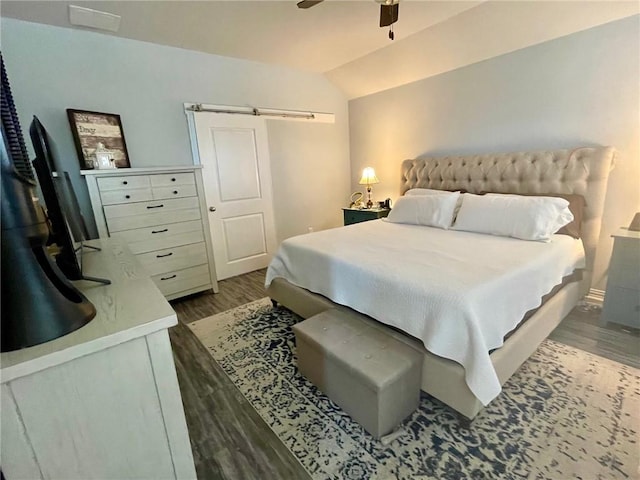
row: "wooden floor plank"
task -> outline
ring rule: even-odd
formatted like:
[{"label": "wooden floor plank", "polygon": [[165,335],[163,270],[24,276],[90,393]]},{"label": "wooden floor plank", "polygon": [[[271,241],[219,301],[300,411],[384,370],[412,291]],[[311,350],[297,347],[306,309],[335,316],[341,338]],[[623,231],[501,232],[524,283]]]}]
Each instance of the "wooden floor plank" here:
[{"label": "wooden floor plank", "polygon": [[589,352],[636,368],[640,368],[640,330],[612,323],[601,323],[601,308],[588,305],[575,307],[572,311],[551,334],[548,338]]},{"label": "wooden floor plank", "polygon": [[198,477],[202,479],[306,479],[310,477],[296,459],[278,439],[247,401],[185,324],[181,322],[169,331],[173,347],[176,366]]}]

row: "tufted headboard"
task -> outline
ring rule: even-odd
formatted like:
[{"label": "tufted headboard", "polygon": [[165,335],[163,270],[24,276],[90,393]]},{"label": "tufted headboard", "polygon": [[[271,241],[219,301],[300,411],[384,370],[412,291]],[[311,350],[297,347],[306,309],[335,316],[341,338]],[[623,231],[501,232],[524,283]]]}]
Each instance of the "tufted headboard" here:
[{"label": "tufted headboard", "polygon": [[585,248],[587,265],[584,277],[584,289],[589,290],[599,235],[609,173],[613,166],[615,151],[612,147],[585,147],[562,150],[485,154],[479,155],[436,157],[427,157],[404,161],[402,165],[401,194],[412,188],[428,188],[446,190],[463,190],[473,193],[490,192],[513,193],[562,193],[583,195],[586,201],[582,229],[582,238]]}]

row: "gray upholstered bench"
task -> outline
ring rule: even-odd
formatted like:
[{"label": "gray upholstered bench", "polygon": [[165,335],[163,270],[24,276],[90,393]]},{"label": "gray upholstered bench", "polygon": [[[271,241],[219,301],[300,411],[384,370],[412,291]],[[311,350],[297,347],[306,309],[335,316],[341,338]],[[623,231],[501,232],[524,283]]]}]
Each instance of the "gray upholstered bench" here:
[{"label": "gray upholstered bench", "polygon": [[296,339],[299,371],[305,376],[371,434],[378,438],[392,431],[397,425],[417,408],[419,402],[422,359],[422,354],[415,349],[395,339],[384,330],[359,319],[357,314],[333,309],[323,312],[293,326]]}]

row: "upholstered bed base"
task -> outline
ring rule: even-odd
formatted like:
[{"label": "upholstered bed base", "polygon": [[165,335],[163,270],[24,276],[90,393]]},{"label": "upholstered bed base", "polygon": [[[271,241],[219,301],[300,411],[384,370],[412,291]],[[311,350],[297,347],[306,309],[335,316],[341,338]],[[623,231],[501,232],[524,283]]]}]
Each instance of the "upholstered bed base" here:
[{"label": "upholstered bed base", "polygon": [[[570,311],[589,289],[597,241],[599,236],[608,176],[613,163],[614,149],[600,147],[538,152],[523,152],[456,157],[428,158],[404,161],[402,167],[401,194],[411,188],[432,188],[448,190],[462,189],[472,193],[495,191],[506,193],[572,193],[584,195],[586,202],[582,233],[587,265],[583,279],[566,285],[547,301],[507,339],[502,347],[492,352],[490,356],[501,384],[505,383]],[[405,342],[423,350],[424,356],[422,379],[422,390],[442,401],[468,418],[473,419],[483,407],[466,385],[463,368],[457,363],[427,352],[419,341],[385,326],[359,313],[361,318]],[[282,278],[275,278],[267,289],[268,295],[275,301],[285,306],[305,319],[330,308],[347,309],[323,297],[291,284]]]},{"label": "upholstered bed base", "polygon": [[[422,372],[422,390],[440,400],[469,419],[473,419],[483,407],[469,389],[464,379],[464,369],[455,362],[432,354],[425,349],[420,341],[381,324],[344,306],[337,305],[326,298],[296,286],[281,278],[276,278],[266,290],[271,299],[285,306],[302,317],[307,318],[332,308],[349,311],[405,343],[423,351],[424,357]],[[581,282],[575,282],[566,286],[539,308],[533,316],[511,335],[502,347],[494,351],[490,356],[501,384],[505,383],[572,309],[581,297]]]}]

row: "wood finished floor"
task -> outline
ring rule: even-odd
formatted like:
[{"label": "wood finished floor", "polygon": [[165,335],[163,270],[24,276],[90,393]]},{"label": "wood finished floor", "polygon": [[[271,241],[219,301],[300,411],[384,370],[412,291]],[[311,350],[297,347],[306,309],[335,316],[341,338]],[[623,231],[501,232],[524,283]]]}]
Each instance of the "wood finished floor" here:
[{"label": "wood finished floor", "polygon": [[[264,297],[264,269],[221,281],[219,294],[206,293],[189,297],[172,302],[180,323],[170,330],[170,334],[198,479],[311,479],[305,470],[260,417],[188,328],[186,324]],[[640,369],[640,330],[610,324],[600,325],[600,308],[590,306],[580,306],[575,308],[551,334],[551,339]]]},{"label": "wood finished floor", "polygon": [[303,480],[311,478],[293,455],[282,443],[247,401],[191,331],[186,324],[265,297],[264,284],[265,269],[219,282],[220,290],[218,294],[205,293],[174,301],[172,305],[178,316],[179,324],[169,330],[197,474],[199,479],[282,479]]}]

